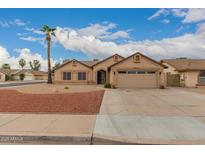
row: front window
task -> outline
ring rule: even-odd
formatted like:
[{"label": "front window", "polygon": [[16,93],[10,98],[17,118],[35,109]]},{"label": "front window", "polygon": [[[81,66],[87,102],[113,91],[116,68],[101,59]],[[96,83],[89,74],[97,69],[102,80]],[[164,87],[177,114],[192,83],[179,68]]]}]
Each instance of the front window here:
[{"label": "front window", "polygon": [[153,71],[148,71],[147,74],[155,74],[155,72]]},{"label": "front window", "polygon": [[117,62],[118,60],[118,56],[116,54],[114,57],[114,61]]},{"label": "front window", "polygon": [[137,74],[145,74],[145,71],[138,71]]},{"label": "front window", "polygon": [[133,61],[136,63],[140,63],[140,55],[134,55],[133,57]]},{"label": "front window", "polygon": [[78,72],[78,80],[86,80],[86,72]]},{"label": "front window", "polygon": [[71,80],[71,72],[63,72],[63,80]]},{"label": "front window", "polygon": [[119,74],[126,74],[126,71],[118,71]]},{"label": "front window", "polygon": [[128,71],[128,74],[136,74],[136,71],[130,71],[132,70]]},{"label": "front window", "polygon": [[199,83],[204,84],[205,84],[205,71],[201,72],[200,71],[199,79]]}]

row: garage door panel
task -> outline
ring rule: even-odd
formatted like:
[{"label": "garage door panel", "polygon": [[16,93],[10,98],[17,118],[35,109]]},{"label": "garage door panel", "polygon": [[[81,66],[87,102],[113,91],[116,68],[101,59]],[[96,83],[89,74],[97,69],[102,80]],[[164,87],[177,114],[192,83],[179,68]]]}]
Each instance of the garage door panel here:
[{"label": "garage door panel", "polygon": [[117,87],[131,87],[152,88],[157,87],[157,78],[156,74],[118,74],[117,81]]}]

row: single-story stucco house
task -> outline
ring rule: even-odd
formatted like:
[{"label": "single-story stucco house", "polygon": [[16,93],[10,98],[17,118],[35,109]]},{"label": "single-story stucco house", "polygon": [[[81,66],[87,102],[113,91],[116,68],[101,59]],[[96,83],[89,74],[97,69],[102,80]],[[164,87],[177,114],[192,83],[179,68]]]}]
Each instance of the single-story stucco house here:
[{"label": "single-story stucco house", "polygon": [[179,80],[175,80],[175,82],[179,82],[179,86],[191,87],[204,86],[205,86],[205,59],[193,59],[181,58],[178,58],[174,59],[167,59],[161,60],[161,63],[167,67],[168,68],[164,69],[164,72],[168,78],[167,79],[167,80],[171,79],[172,80],[175,75],[175,77],[176,79],[178,75]]},{"label": "single-story stucco house", "polygon": [[20,69],[0,69],[0,82],[3,82],[8,80],[5,78],[9,78],[9,80],[11,80],[15,81],[20,80],[20,79],[19,75],[21,74],[25,74],[25,76],[24,80],[47,80],[47,72],[40,71],[36,71],[28,69],[18,70]]},{"label": "single-story stucco house", "polygon": [[54,70],[54,83],[65,83],[88,84],[100,84],[109,83],[116,87],[142,87],[151,88],[163,86],[165,85],[165,76],[163,70],[166,66],[138,52],[126,58],[125,58],[117,54],[111,56],[103,60],[99,61],[94,60],[92,61],[79,61],[75,59],[66,61]]},{"label": "single-story stucco house", "polygon": [[5,78],[10,78],[12,75],[17,73],[18,72],[20,71],[17,69],[0,69],[0,82],[4,82],[8,79]]}]

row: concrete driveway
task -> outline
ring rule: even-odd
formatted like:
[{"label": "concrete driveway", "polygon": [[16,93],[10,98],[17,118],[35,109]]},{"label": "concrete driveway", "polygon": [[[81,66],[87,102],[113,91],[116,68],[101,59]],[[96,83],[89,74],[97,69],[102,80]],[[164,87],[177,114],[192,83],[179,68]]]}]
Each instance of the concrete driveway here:
[{"label": "concrete driveway", "polygon": [[115,141],[118,143],[149,144],[205,144],[205,95],[199,93],[188,91],[182,88],[169,88],[164,90],[158,89],[123,89],[107,90],[105,93],[99,115],[97,117],[93,135],[95,144],[99,144],[108,142],[108,140]]}]

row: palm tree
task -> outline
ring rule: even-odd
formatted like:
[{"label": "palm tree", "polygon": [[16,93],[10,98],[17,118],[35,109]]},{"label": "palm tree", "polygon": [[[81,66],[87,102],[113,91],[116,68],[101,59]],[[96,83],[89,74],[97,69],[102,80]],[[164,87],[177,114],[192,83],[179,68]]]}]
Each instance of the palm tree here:
[{"label": "palm tree", "polygon": [[22,70],[23,68],[26,64],[26,61],[22,58],[18,61],[19,63],[19,65],[21,66]]},{"label": "palm tree", "polygon": [[41,30],[43,32],[46,34],[46,38],[45,38],[47,42],[47,48],[48,62],[48,79],[47,83],[50,84],[52,84],[52,79],[51,72],[52,74],[51,70],[50,55],[50,49],[51,35],[55,36],[55,32],[53,31],[57,30],[55,28],[51,28],[47,25],[44,25]]}]

